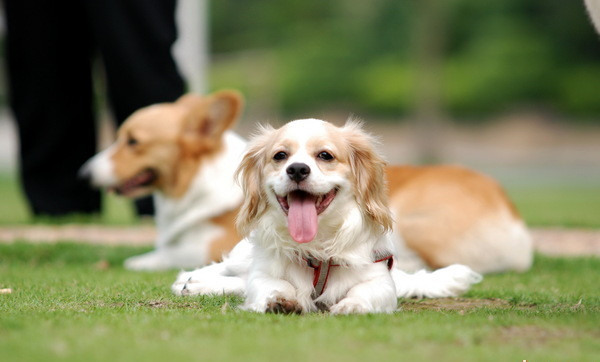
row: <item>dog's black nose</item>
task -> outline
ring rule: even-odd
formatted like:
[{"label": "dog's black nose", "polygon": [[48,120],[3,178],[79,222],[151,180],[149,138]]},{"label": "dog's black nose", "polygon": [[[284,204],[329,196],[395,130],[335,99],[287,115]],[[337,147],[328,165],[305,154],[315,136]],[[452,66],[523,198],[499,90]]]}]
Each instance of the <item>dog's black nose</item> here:
[{"label": "dog's black nose", "polygon": [[81,180],[87,182],[91,182],[91,174],[90,163],[89,161],[80,167],[80,168],[77,173],[77,177]]},{"label": "dog's black nose", "polygon": [[301,163],[292,163],[286,170],[287,174],[290,179],[296,182],[300,182],[306,179],[310,173],[310,168],[307,164]]}]

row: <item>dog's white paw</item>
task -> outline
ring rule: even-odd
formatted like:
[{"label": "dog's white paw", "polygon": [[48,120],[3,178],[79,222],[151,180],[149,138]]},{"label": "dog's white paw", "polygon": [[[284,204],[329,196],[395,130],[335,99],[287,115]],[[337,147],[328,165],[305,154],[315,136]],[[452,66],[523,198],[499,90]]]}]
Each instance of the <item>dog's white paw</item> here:
[{"label": "dog's white paw", "polygon": [[422,297],[433,298],[454,297],[460,295],[467,291],[472,285],[481,281],[482,276],[464,265],[455,264],[432,272],[422,270],[413,274],[408,274],[396,269],[392,271],[392,276],[394,280],[398,297],[407,298],[424,298]]},{"label": "dog's white paw", "polygon": [[269,301],[266,305],[265,313],[282,314],[302,314],[303,310],[299,302],[293,299],[286,299],[279,297],[280,298],[275,298]]},{"label": "dog's white paw", "polygon": [[444,268],[434,271],[431,275],[431,277],[438,286],[437,290],[432,290],[431,294],[425,296],[430,297],[454,297],[462,294],[469,290],[472,285],[480,282],[483,278],[481,275],[475,272],[467,266],[459,264],[454,264]]},{"label": "dog's white paw", "polygon": [[459,264],[454,264],[447,267],[434,271],[433,274],[439,273],[443,273],[447,276],[453,279],[458,283],[471,284],[475,284],[480,282],[483,278],[480,274],[474,271],[469,267],[465,265]]},{"label": "dog's white paw", "polygon": [[330,307],[330,313],[338,315],[357,314],[365,314],[373,311],[362,301],[356,298],[347,297],[343,299],[336,304]]},{"label": "dog's white paw", "polygon": [[185,290],[187,290],[187,285],[186,287],[187,282],[191,279],[191,274],[192,276],[193,272],[187,272],[182,271],[178,275],[175,282],[172,284],[171,289],[174,294],[179,295],[186,295],[184,291]]}]

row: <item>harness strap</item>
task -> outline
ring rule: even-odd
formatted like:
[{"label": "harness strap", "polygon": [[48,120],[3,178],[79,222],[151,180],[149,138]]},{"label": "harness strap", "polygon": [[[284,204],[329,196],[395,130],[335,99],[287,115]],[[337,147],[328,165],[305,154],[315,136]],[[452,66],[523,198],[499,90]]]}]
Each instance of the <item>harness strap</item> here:
[{"label": "harness strap", "polygon": [[326,285],[331,267],[336,266],[340,266],[331,263],[331,259],[325,263],[312,258],[307,259],[307,263],[309,267],[313,268],[313,285],[314,289],[311,296],[314,300],[323,293]]},{"label": "harness strap", "polygon": [[[334,267],[341,266],[338,264],[333,264],[332,258],[325,262],[312,257],[302,258],[307,262],[307,266],[313,269],[313,285],[314,289],[311,295],[313,299],[315,299],[322,295],[325,289],[331,268]],[[374,253],[374,263],[386,261],[386,262],[389,271],[393,266],[393,255],[389,253]]]},{"label": "harness strap", "polygon": [[386,261],[386,263],[389,271],[390,270],[394,267],[393,266],[394,262],[393,255],[389,254],[389,255],[381,257],[381,258],[374,260],[374,263],[383,262],[381,261]]}]

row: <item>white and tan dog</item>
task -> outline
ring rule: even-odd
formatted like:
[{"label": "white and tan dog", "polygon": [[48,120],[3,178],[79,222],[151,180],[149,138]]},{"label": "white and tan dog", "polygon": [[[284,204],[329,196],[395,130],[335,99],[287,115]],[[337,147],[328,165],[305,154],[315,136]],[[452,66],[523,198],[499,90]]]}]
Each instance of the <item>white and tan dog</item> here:
[{"label": "white and tan dog", "polygon": [[93,185],[111,189],[124,196],[137,197],[153,193],[156,209],[157,238],[154,251],[127,259],[125,265],[128,269],[141,270],[159,270],[173,268],[194,268],[220,259],[241,239],[234,226],[234,219],[242,199],[241,190],[234,181],[233,175],[246,148],[246,141],[230,130],[237,119],[242,107],[242,97],[235,91],[221,91],[208,96],[186,95],[174,102],[154,105],[139,110],[130,116],[119,129],[116,142],[106,150],[96,155],[83,166],[82,173],[90,178]]},{"label": "white and tan dog", "polygon": [[258,312],[297,313],[326,309],[335,314],[389,312],[396,310],[397,297],[418,296],[440,297],[461,294],[481,277],[466,266],[454,265],[429,273],[407,274],[392,265],[392,257],[396,249],[390,233],[393,224],[392,215],[388,207],[385,178],[385,163],[375,150],[373,138],[364,132],[356,122],[350,122],[341,128],[320,120],[307,119],[291,122],[279,129],[265,128],[252,142],[238,170],[245,197],[237,222],[240,230],[247,238],[238,244],[226,260],[190,273],[181,273],[171,289],[177,294],[214,294],[229,293],[245,295],[244,309]]}]

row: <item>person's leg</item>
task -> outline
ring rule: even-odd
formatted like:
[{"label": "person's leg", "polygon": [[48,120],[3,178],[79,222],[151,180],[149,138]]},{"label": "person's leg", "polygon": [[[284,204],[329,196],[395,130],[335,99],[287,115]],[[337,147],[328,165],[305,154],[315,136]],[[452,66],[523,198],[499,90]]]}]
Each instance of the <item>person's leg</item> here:
[{"label": "person's leg", "polygon": [[6,42],[10,102],[18,124],[20,147],[20,172],[24,190],[34,214],[55,215],[98,212],[100,208],[100,195],[77,177],[78,168],[96,152],[96,137],[92,103],[92,93],[90,63],[90,38],[82,7],[79,1],[64,1],[42,0],[38,1],[4,0],[4,7],[7,27]]},{"label": "person's leg", "polygon": [[[137,109],[155,103],[173,101],[184,93],[184,83],[171,53],[171,48],[177,37],[175,18],[175,0],[148,1],[144,0],[87,0],[88,9],[106,71],[108,91],[112,107],[118,123],[120,123]],[[138,200],[136,204],[139,214],[148,214],[152,212],[152,199]]]}]

